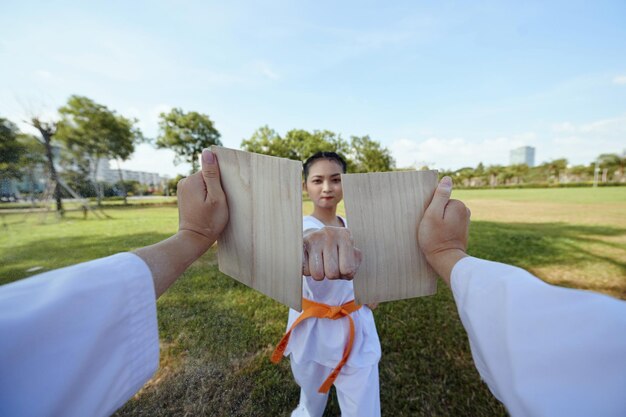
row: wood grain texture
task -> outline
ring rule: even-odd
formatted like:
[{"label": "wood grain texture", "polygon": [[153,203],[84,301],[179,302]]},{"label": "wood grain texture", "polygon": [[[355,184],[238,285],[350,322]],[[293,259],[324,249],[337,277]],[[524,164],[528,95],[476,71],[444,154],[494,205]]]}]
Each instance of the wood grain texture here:
[{"label": "wood grain texture", "polygon": [[218,147],[212,147],[219,164],[222,184],[229,206],[229,222],[218,240],[218,262],[220,271],[288,306],[300,311],[302,295],[302,184],[302,163],[295,161]]},{"label": "wood grain texture", "polygon": [[363,252],[363,261],[354,279],[355,299],[360,304],[397,300],[435,294],[436,290],[436,274],[428,264],[423,254],[418,250],[417,227],[437,185],[437,171],[409,171],[403,172],[354,174],[342,174],[342,181],[347,221],[355,242],[355,246]]}]

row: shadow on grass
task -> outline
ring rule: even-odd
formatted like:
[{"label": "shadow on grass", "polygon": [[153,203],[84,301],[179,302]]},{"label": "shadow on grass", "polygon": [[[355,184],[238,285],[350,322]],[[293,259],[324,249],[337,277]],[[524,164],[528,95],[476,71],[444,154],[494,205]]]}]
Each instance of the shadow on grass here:
[{"label": "shadow on grass", "polygon": [[[4,251],[0,256],[0,285],[8,283],[32,275],[78,263],[130,250],[155,243],[170,236],[170,234],[150,232],[118,236],[104,236],[98,235],[49,238],[30,241],[22,244],[11,246],[9,250]],[[34,267],[42,267],[44,268],[30,273],[26,271]]]},{"label": "shadow on grass", "polygon": [[161,367],[154,381],[148,384],[140,394],[117,412],[115,416],[170,416],[174,415],[215,416],[254,416],[283,415],[297,404],[299,391],[291,378],[288,360],[277,366],[268,361],[272,346],[280,337],[286,322],[286,308],[220,273],[214,264],[215,250],[190,269],[158,302],[159,326],[161,340],[167,348],[162,350]]},{"label": "shadow on grass", "polygon": [[437,295],[382,304],[374,313],[383,353],[380,364],[382,415],[407,416],[506,416],[506,410],[491,394],[474,367],[466,334],[459,319],[451,292],[443,282],[439,281]]},{"label": "shadow on grass", "polygon": [[574,225],[562,223],[502,223],[481,221],[471,222],[469,253],[474,256],[495,261],[517,265],[526,268],[542,266],[566,264],[571,265],[581,262],[592,260],[607,262],[617,267],[626,275],[626,264],[623,257],[614,257],[597,254],[585,248],[591,245],[596,245],[610,249],[626,250],[626,246],[604,240],[603,238],[626,236],[626,229],[604,226],[596,226]]}]

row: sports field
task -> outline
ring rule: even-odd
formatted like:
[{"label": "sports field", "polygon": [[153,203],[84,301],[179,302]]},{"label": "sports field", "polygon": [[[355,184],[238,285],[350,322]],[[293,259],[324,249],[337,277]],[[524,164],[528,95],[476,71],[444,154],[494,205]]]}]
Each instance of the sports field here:
[{"label": "sports field", "polygon": [[[292,379],[287,360],[276,366],[269,362],[269,355],[284,330],[287,312],[286,308],[218,273],[214,248],[192,266],[158,302],[159,323],[161,339],[161,367],[155,377],[138,395],[115,415],[122,416],[165,416],[180,415],[251,416],[288,415],[298,402],[298,389]],[[455,191],[452,196],[463,200],[472,209],[469,253],[483,258],[519,265],[552,283],[603,292],[626,300],[626,187],[592,189],[482,190]],[[491,395],[473,366],[468,344],[449,290],[440,282],[438,295],[430,297],[383,304],[374,312],[384,353],[380,364],[382,412],[390,416],[506,415],[504,409]],[[4,284],[40,272],[153,243],[174,233],[177,225],[176,207],[155,205],[105,209],[110,220],[83,219],[81,212],[70,212],[62,222],[49,215],[42,225],[38,214],[0,214],[0,283]],[[336,399],[332,397],[326,415],[339,415]]]}]

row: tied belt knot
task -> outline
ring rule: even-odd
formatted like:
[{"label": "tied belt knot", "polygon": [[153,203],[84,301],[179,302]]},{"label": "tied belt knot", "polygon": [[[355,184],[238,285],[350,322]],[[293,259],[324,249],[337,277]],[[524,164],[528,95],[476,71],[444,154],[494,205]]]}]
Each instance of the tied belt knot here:
[{"label": "tied belt knot", "polygon": [[344,349],[343,357],[317,391],[321,393],[327,393],[339,374],[342,368],[348,360],[353,344],[355,331],[354,326],[354,322],[350,314],[362,307],[356,304],[354,300],[339,306],[332,306],[325,304],[319,303],[303,298],[302,306],[303,310],[301,314],[284,335],[272,355],[271,360],[274,363],[278,363],[282,358],[290,337],[292,330],[303,321],[309,318],[321,318],[335,320],[345,317],[348,317],[350,329],[349,334],[349,339]]}]

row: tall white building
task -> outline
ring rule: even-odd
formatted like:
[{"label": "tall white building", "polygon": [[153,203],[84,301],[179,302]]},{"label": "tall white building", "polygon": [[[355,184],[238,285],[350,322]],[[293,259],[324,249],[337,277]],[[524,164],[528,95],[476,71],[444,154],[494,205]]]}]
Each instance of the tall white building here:
[{"label": "tall white building", "polygon": [[517,148],[510,151],[510,165],[525,164],[532,168],[535,164],[535,148],[528,146],[522,146],[524,147]]}]

